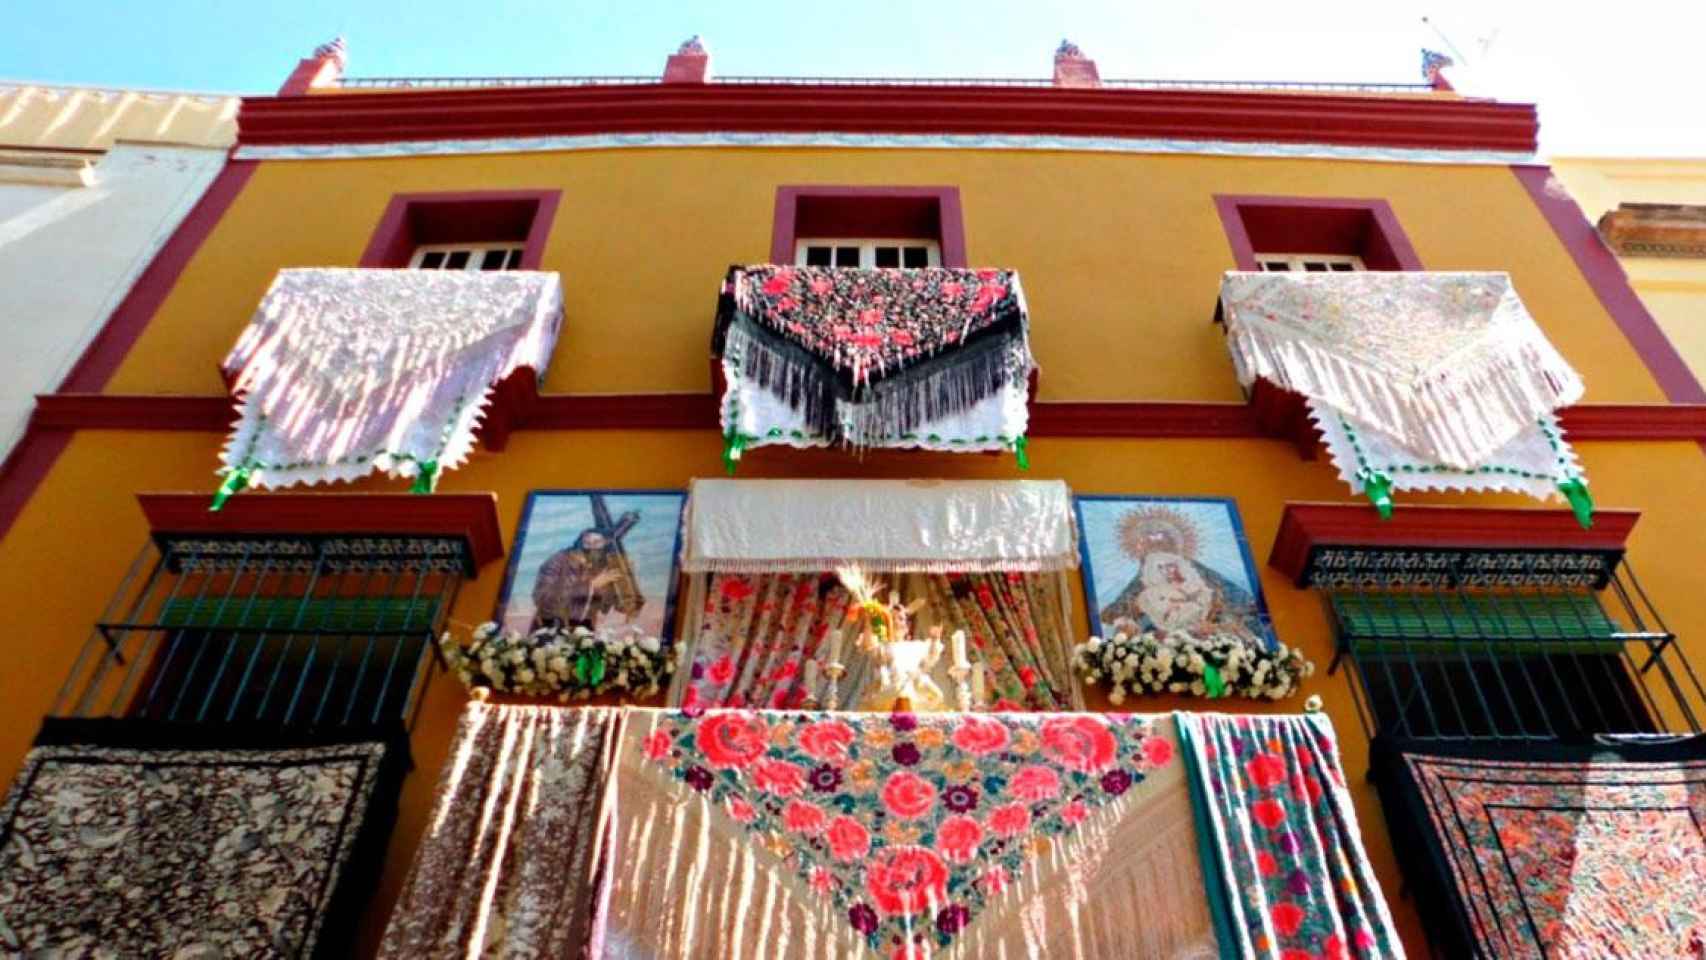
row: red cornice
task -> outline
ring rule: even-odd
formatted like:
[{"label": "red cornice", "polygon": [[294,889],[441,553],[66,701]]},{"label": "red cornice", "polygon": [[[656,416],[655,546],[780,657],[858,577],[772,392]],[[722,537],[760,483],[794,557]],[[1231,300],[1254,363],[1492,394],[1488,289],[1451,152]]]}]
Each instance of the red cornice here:
[{"label": "red cornice", "polygon": [[424,535],[460,538],[467,542],[475,569],[503,556],[504,549],[494,493],[446,493],[429,495],[370,493],[244,493],[231,499],[218,513],[209,510],[210,492],[191,493],[140,493],[136,496],[154,535],[194,536],[275,534]]},{"label": "red cornice", "polygon": [[[1273,436],[1260,421],[1261,411],[1254,404],[1213,402],[1039,402],[1031,404],[1031,437],[1174,438],[1253,438]],[[715,430],[718,425],[717,405],[712,394],[517,395],[510,430]],[[38,396],[32,426],[48,430],[107,429],[224,431],[234,420],[232,401],[225,397],[153,396],[102,394],[54,394]],[[1570,439],[1580,441],[1706,441],[1706,404],[1586,404],[1564,409],[1560,418]],[[1287,433],[1280,438],[1293,441],[1298,438]]]},{"label": "red cornice", "polygon": [[1407,505],[1395,506],[1391,520],[1384,520],[1367,504],[1287,502],[1268,563],[1301,584],[1315,546],[1512,549],[1622,550],[1640,514],[1635,510],[1595,509],[1592,529],[1581,529],[1571,510]]},{"label": "red cornice", "polygon": [[807,86],[792,84],[660,84],[407,91],[328,96],[244,98],[239,115],[239,141],[245,145],[350,143],[655,132],[856,132],[910,134],[1019,134],[1201,139],[1389,147],[1534,152],[1538,119],[1533,105],[1458,98],[1358,96],[1286,93],[968,86]]}]

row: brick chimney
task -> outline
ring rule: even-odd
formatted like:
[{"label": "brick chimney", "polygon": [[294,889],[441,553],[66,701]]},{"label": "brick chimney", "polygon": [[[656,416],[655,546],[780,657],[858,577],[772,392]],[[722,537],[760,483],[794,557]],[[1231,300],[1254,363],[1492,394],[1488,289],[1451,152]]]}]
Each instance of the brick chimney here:
[{"label": "brick chimney", "polygon": [[1054,56],[1053,84],[1058,87],[1100,87],[1099,75],[1095,62],[1085,56],[1078,46],[1067,40],[1063,39]]},{"label": "brick chimney", "polygon": [[694,35],[686,41],[682,43],[676,52],[668,57],[662,78],[663,83],[705,83],[709,78],[709,69],[710,57],[698,35]]},{"label": "brick chimney", "polygon": [[318,46],[310,57],[302,59],[278,91],[278,96],[293,96],[306,95],[312,88],[334,86],[343,75],[346,61],[346,48],[342,36]]}]

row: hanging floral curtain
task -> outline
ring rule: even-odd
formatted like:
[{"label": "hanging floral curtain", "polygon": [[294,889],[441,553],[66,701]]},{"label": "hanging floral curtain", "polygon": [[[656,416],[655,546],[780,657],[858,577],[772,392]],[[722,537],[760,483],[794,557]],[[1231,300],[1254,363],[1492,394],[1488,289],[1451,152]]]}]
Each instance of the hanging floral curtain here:
[{"label": "hanging floral curtain", "polygon": [[928,582],[932,607],[951,629],[964,629],[974,650],[971,659],[983,661],[993,676],[990,702],[1003,707],[1059,711],[1074,707],[1067,653],[1071,646],[1063,634],[1064,614],[1058,576],[1051,574],[987,573],[931,575]]},{"label": "hanging floral curtain", "polygon": [[[843,626],[849,597],[832,573],[780,574],[714,574],[709,577],[700,623],[683,687],[677,702],[685,708],[722,706],[737,707],[799,708],[810,698],[822,697],[822,680],[806,665],[823,656],[822,647],[831,630]],[[858,678],[843,678],[845,684]]]},{"label": "hanging floral curtain", "polygon": [[598,869],[605,852],[602,819],[607,813],[606,793],[623,710],[612,708],[565,709],[472,704],[465,709],[438,785],[434,811],[378,954],[383,958],[473,958],[493,956],[601,957],[596,935],[603,881]]},{"label": "hanging floral curtain", "polygon": [[1180,741],[1191,760],[1205,843],[1205,868],[1211,887],[1218,887],[1226,913],[1219,933],[1223,944],[1236,944],[1238,956],[1287,960],[1292,957],[1401,958],[1404,953],[1362,845],[1352,802],[1345,786],[1332,729],[1322,714],[1276,717],[1178,713]]}]

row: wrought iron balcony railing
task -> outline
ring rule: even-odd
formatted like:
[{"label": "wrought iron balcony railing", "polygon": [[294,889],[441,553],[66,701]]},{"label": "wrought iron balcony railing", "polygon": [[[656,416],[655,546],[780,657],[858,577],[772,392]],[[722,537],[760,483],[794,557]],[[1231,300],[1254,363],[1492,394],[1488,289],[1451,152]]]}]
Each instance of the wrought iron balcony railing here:
[{"label": "wrought iron balcony railing", "polygon": [[462,540],[430,537],[281,537],[165,540],[142,550],[82,649],[56,699],[51,715],[69,717],[131,717],[205,723],[245,721],[322,727],[369,724],[396,718],[410,721],[436,661],[434,640],[442,631],[468,565]]}]

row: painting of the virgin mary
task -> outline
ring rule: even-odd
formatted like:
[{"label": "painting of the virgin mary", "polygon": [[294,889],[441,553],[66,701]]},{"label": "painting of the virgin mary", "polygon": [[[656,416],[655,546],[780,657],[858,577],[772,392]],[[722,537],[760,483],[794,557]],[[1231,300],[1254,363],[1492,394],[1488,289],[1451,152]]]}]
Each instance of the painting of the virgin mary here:
[{"label": "painting of the virgin mary", "polygon": [[1178,632],[1202,638],[1231,634],[1265,645],[1270,643],[1265,614],[1233,503],[1224,499],[1184,500],[1132,498],[1080,497],[1078,507],[1086,559],[1085,576],[1089,606],[1103,632],[1165,636]]}]

